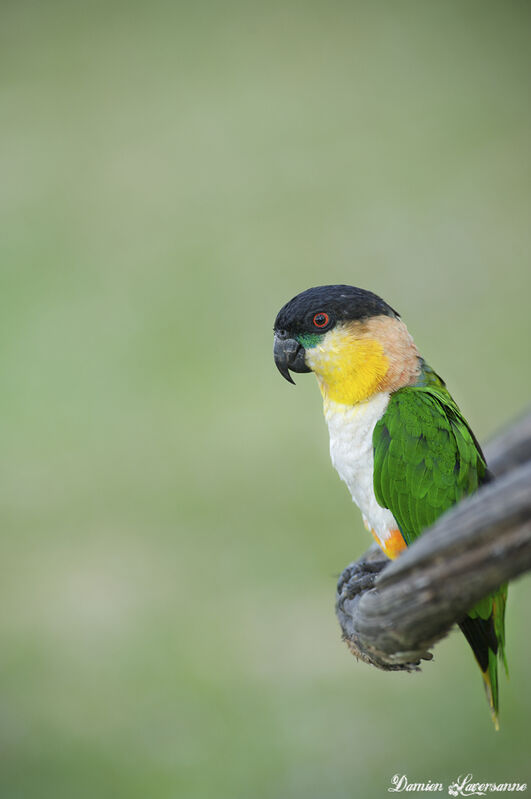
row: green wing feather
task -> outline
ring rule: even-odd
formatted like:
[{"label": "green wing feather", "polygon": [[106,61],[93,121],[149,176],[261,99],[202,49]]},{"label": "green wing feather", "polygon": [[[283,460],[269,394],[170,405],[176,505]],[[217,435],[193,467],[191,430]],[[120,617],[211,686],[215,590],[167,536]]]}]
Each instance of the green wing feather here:
[{"label": "green wing feather", "polygon": [[[475,491],[490,477],[481,448],[443,382],[427,365],[423,365],[422,377],[417,385],[400,389],[391,396],[386,412],[376,426],[373,435],[374,461],[374,490],[378,503],[392,512],[408,546],[443,513],[465,496]],[[493,717],[497,726],[498,700],[497,655],[506,663],[505,654],[504,618],[507,587],[503,585],[499,590],[478,603],[460,625],[474,653],[482,671]]]}]

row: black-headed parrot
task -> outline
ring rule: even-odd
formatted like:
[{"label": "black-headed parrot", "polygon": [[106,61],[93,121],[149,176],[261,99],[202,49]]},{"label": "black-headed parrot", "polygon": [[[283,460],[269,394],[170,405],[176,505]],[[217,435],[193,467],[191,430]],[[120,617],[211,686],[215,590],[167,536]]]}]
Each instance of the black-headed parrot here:
[{"label": "black-headed parrot", "polygon": [[[481,447],[441,378],[425,363],[399,314],[375,293],[346,285],[326,285],[308,289],[285,304],[276,317],[274,328],[274,359],[281,374],[292,383],[290,372],[315,372],[323,398],[324,413],[329,430],[331,460],[362,513],[365,525],[389,558],[395,558],[447,509],[491,479]],[[506,584],[479,602],[459,624],[480,666],[494,723],[498,727],[498,657],[506,664],[504,622],[507,588]]]}]

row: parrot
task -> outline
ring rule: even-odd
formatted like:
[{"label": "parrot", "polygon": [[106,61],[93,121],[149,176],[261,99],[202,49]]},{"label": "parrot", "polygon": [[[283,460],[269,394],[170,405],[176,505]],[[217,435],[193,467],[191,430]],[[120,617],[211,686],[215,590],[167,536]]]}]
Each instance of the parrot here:
[{"label": "parrot", "polygon": [[[283,378],[294,384],[291,373],[314,372],[322,395],[324,415],[328,427],[331,461],[361,512],[365,526],[388,558],[394,559],[445,511],[492,479],[482,449],[442,378],[423,360],[400,314],[374,292],[348,285],[322,285],[300,292],[280,309],[274,323],[274,361]],[[499,729],[498,659],[508,674],[505,650],[505,611],[508,588],[505,584],[476,604],[459,624],[481,670],[494,728]]]}]

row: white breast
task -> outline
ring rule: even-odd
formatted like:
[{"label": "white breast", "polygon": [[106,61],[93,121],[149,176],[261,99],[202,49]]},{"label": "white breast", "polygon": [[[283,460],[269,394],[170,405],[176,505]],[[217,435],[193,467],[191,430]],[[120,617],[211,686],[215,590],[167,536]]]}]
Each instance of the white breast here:
[{"label": "white breast", "polygon": [[390,511],[381,507],[375,497],[373,483],[373,448],[372,437],[375,426],[386,410],[389,400],[389,393],[378,393],[368,400],[351,407],[325,399],[324,411],[330,434],[330,451],[332,462],[343,481],[347,484],[353,500],[361,510],[366,527],[374,532],[383,543],[389,536],[390,530],[397,529],[398,525]]}]

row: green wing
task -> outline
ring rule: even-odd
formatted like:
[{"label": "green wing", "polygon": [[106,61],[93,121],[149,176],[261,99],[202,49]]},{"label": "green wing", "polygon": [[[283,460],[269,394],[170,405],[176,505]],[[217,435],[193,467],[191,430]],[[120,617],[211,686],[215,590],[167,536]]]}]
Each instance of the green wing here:
[{"label": "green wing", "polygon": [[374,491],[379,504],[391,510],[408,545],[445,511],[467,494],[474,492],[485,479],[486,464],[478,444],[456,405],[445,388],[436,386],[414,386],[401,389],[392,395],[386,412],[375,428],[373,436],[374,454]]},{"label": "green wing", "polygon": [[[405,541],[409,545],[443,513],[465,496],[477,490],[482,483],[490,478],[481,448],[441,379],[427,367],[423,368],[424,379],[419,385],[403,388],[391,396],[387,410],[376,426],[373,435],[374,461],[374,490],[378,503],[393,513]],[[505,662],[504,643],[504,618],[507,587],[503,585],[497,592],[478,603],[460,625],[480,665],[494,721],[497,726],[498,700],[497,653]]]}]

